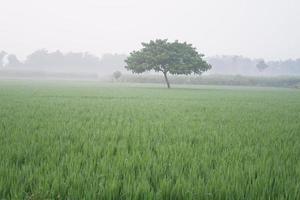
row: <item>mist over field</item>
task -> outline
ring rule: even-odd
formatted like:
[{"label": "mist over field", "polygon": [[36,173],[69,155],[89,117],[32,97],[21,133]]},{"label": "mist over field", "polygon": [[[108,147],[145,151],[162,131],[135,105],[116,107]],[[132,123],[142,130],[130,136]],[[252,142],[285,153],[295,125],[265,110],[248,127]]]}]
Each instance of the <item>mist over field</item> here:
[{"label": "mist over field", "polygon": [[[22,76],[22,73],[30,75],[30,73],[38,77],[38,73],[53,74],[53,73],[62,74],[76,74],[89,75],[94,78],[96,77],[101,78],[110,76],[116,71],[120,71],[124,74],[132,74],[123,67],[126,65],[124,61],[128,55],[124,54],[113,54],[107,53],[101,56],[97,56],[87,52],[75,52],[63,53],[59,50],[52,52],[45,49],[41,49],[34,52],[27,56],[25,60],[19,60],[16,55],[7,53],[3,50],[0,54],[0,76],[4,77],[14,73],[18,75]],[[265,61],[262,59],[252,59],[241,56],[224,56],[205,57],[205,60],[212,65],[212,69],[204,73],[204,75],[232,75],[255,76],[300,76],[300,58],[293,60],[292,59],[276,61]],[[259,62],[264,62],[267,66],[264,68],[259,68]],[[152,71],[147,74],[157,74]]]}]

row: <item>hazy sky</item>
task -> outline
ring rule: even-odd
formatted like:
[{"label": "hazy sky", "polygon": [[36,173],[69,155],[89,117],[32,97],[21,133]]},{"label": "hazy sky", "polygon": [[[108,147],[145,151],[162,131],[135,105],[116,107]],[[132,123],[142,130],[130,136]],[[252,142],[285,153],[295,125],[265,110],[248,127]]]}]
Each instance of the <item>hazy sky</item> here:
[{"label": "hazy sky", "polygon": [[177,39],[194,44],[201,53],[210,56],[218,54],[234,54],[247,56],[253,58],[279,59],[300,58],[300,0],[184,0],[180,1],[172,0],[37,0],[1,0],[0,21],[0,50],[4,50],[10,53],[15,53],[21,58],[37,49],[45,48],[51,50],[59,49],[65,52],[70,51],[87,51],[99,55],[106,52],[119,53],[127,53],[139,47],[141,42],[159,38]]}]

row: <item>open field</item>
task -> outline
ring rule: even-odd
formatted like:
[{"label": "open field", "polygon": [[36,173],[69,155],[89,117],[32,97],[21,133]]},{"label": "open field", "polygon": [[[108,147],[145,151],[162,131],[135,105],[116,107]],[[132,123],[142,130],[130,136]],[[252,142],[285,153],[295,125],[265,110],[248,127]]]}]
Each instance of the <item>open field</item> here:
[{"label": "open field", "polygon": [[201,86],[178,88],[168,90],[162,85],[127,85],[101,84],[94,82],[8,81],[1,80],[0,88],[0,199],[157,199],[300,199],[300,90],[294,89],[257,88]]}]

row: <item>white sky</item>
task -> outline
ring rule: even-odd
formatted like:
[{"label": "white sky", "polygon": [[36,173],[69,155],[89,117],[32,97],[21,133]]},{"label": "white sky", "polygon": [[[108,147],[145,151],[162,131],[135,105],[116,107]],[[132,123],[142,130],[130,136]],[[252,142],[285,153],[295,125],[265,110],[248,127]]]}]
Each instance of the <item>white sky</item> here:
[{"label": "white sky", "polygon": [[59,49],[64,52],[71,51],[87,51],[99,55],[106,52],[117,53],[127,53],[140,47],[140,43],[158,38],[168,38],[172,40],[177,39],[194,44],[200,52],[208,56],[220,54],[231,54],[242,55],[253,58],[278,59],[300,58],[300,0],[173,0],[36,0],[0,0],[0,50],[4,50],[10,53],[15,53],[18,57],[23,58],[34,50],[45,48],[51,51]]}]

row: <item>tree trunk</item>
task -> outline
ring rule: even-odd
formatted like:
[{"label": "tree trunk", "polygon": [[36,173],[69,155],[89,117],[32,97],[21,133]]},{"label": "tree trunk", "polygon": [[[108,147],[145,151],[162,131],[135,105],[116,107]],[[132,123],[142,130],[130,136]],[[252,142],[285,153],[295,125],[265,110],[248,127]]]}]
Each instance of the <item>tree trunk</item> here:
[{"label": "tree trunk", "polygon": [[167,77],[167,72],[163,72],[164,76],[168,89],[170,89],[170,84]]}]

